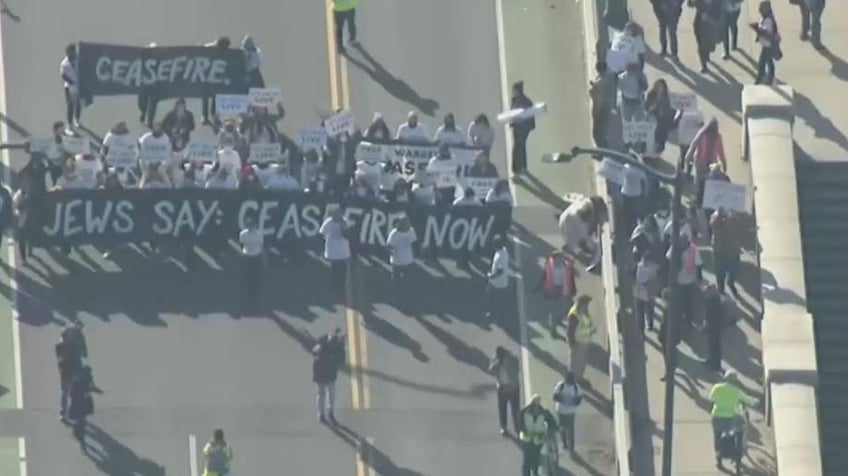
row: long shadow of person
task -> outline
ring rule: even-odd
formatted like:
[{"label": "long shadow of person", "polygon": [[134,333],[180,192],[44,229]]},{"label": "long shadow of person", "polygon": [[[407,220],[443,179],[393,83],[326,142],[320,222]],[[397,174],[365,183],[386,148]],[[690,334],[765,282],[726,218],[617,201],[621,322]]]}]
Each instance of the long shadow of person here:
[{"label": "long shadow of person", "polygon": [[388,456],[373,445],[365,438],[352,429],[338,422],[335,426],[330,426],[331,431],[346,443],[356,450],[366,464],[378,475],[405,476],[423,476],[423,473],[407,468],[401,468],[391,460]]},{"label": "long shadow of person", "polygon": [[85,449],[86,456],[91,459],[102,473],[112,476],[166,476],[165,468],[157,462],[141,457],[97,426],[89,423],[87,427],[87,439]]},{"label": "long shadow of person", "polygon": [[843,81],[848,81],[848,62],[839,57],[829,50],[827,48],[819,50],[819,53],[829,61],[831,62],[831,73],[839,79]]},{"label": "long shadow of person", "polygon": [[405,81],[395,76],[387,70],[362,46],[359,45],[354,47],[362,56],[365,62],[359,60],[348,54],[345,55],[348,61],[366,74],[394,97],[415,107],[428,116],[434,116],[436,111],[439,107],[439,102],[433,99],[422,97]]}]

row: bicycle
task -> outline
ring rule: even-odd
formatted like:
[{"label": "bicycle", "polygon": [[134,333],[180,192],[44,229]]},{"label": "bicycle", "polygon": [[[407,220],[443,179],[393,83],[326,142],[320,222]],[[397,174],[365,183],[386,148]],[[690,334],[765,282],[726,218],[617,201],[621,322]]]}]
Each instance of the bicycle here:
[{"label": "bicycle", "polygon": [[548,426],[544,443],[543,442],[542,455],[546,476],[556,476],[559,472],[559,452],[557,427],[553,426]]},{"label": "bicycle", "polygon": [[718,463],[720,467],[725,459],[729,459],[734,463],[736,475],[740,475],[742,470],[742,460],[748,455],[747,434],[747,428],[750,423],[750,417],[747,407],[743,407],[743,411],[734,417],[732,428],[721,435],[720,450],[718,458]]}]

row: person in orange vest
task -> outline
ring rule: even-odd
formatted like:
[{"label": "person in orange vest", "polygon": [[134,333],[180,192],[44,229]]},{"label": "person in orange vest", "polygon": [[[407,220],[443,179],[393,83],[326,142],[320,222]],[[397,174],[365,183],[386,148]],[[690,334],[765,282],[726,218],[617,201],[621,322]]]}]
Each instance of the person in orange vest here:
[{"label": "person in orange vest", "polygon": [[573,259],[567,257],[563,251],[555,250],[546,258],[539,282],[533,292],[543,291],[547,309],[550,335],[553,339],[557,337],[557,326],[563,323],[565,314],[571,307],[577,292],[576,285],[576,270]]}]

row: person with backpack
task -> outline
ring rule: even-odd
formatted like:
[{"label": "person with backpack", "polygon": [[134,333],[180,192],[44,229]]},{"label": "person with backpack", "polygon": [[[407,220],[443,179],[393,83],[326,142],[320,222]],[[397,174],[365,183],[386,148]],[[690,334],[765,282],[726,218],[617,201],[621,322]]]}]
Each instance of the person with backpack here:
[{"label": "person with backpack", "polygon": [[336,423],[334,412],[335,386],[338,372],[345,361],[344,337],[339,328],[333,332],[321,338],[313,349],[313,381],[316,385],[318,418],[321,423]]},{"label": "person with backpack", "polygon": [[563,448],[567,450],[573,455],[575,452],[575,415],[578,407],[582,401],[582,391],[577,383],[574,373],[567,371],[564,378],[555,385],[553,392],[553,399],[557,416]]},{"label": "person with backpack", "polygon": [[233,452],[225,440],[224,433],[220,428],[213,431],[213,439],[205,445],[203,452],[205,464],[203,476],[226,476],[230,471],[230,467],[233,456]]}]

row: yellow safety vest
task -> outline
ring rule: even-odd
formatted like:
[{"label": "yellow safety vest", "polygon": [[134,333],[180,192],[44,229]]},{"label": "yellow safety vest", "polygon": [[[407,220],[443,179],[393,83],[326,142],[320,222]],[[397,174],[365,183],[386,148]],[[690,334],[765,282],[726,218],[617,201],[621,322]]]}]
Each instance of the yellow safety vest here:
[{"label": "yellow safety vest", "polygon": [[334,11],[340,12],[349,11],[355,9],[358,5],[358,0],[332,0],[332,6]]},{"label": "yellow safety vest", "polygon": [[596,332],[596,328],[593,320],[589,314],[581,313],[578,310],[577,304],[574,304],[567,314],[569,318],[573,315],[578,318],[578,323],[575,332],[575,339],[577,343],[586,344],[591,342],[593,337]]},{"label": "yellow safety vest", "polygon": [[528,432],[522,431],[519,436],[521,441],[526,442],[530,442],[536,444],[542,444],[544,441],[546,430],[546,424],[544,414],[540,413],[534,416],[530,411],[524,413],[524,425],[527,431]]}]

